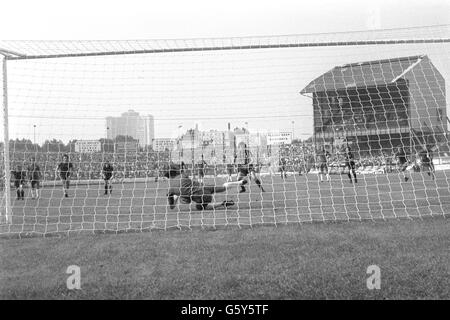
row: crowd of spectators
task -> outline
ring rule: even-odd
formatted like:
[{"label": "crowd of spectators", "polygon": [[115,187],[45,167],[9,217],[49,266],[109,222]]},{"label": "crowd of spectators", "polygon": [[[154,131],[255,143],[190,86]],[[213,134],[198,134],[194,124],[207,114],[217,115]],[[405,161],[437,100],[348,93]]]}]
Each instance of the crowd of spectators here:
[{"label": "crowd of spectators", "polygon": [[[158,152],[150,151],[146,152],[114,153],[67,153],[74,168],[73,180],[91,180],[102,179],[102,166],[108,159],[114,168],[114,178],[118,180],[128,178],[145,178],[162,176],[172,159],[170,152]],[[314,145],[310,144],[288,144],[280,146],[275,154],[276,158],[267,159],[261,158],[259,163],[255,166],[259,170],[265,167],[279,168],[284,167],[286,171],[304,173],[317,169],[316,152]],[[40,166],[43,180],[52,181],[59,179],[57,175],[57,167],[65,153],[59,152],[16,152],[11,155],[10,169],[15,170],[19,164],[24,170],[29,164],[32,157],[36,157],[36,162]],[[392,153],[371,150],[371,152],[354,152],[356,168],[362,170],[373,168],[380,168],[386,172],[395,171],[396,159]],[[345,169],[345,162],[343,149],[329,153],[328,166],[336,173]],[[215,176],[227,173],[227,164],[221,163],[216,165],[208,164],[205,169],[205,174]],[[198,163],[194,163],[194,171],[191,163],[186,163],[186,171],[190,174],[195,174],[198,169]],[[3,165],[3,160],[0,165]]]},{"label": "crowd of spectators", "polygon": [[[313,145],[285,145],[280,148],[280,163],[284,164],[287,171],[300,172],[307,172],[311,170],[317,169],[316,152]],[[393,171],[396,165],[396,160],[394,154],[385,151],[373,150],[369,152],[354,152],[356,168],[361,170],[373,168],[381,168],[387,172]],[[341,171],[345,166],[345,154],[344,150],[336,150],[332,151],[327,149],[329,151],[328,164],[332,171]]]}]

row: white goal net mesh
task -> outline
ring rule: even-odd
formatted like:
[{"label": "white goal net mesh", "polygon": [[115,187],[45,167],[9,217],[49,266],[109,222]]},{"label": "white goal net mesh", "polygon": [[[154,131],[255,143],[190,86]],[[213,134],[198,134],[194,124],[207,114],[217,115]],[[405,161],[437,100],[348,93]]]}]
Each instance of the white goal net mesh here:
[{"label": "white goal net mesh", "polygon": [[0,56],[3,66],[2,81],[1,180],[0,235],[11,235],[144,230],[178,228],[240,226],[329,221],[447,216],[450,211],[450,158],[448,105],[450,70],[450,26],[430,27],[346,33],[217,39],[109,41],[0,41]]}]

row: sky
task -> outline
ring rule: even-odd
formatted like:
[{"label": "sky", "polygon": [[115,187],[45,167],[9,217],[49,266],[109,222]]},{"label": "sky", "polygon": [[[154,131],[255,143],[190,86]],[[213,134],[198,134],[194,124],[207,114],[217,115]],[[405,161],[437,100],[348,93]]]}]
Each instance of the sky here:
[{"label": "sky", "polygon": [[[172,54],[83,60],[63,59],[56,61],[15,62],[8,64],[10,137],[24,137],[42,142],[51,136],[62,140],[100,138],[105,136],[104,117],[118,115],[130,109],[155,116],[156,137],[173,137],[179,134],[179,125],[187,129],[197,124],[203,129],[225,129],[228,122],[234,127],[247,125],[252,131],[277,130],[291,130],[293,124],[295,136],[305,138],[312,133],[311,101],[297,93],[310,81],[338,64],[422,53],[426,52],[448,80],[449,72],[448,47],[428,45],[424,46],[362,48],[262,50],[250,53],[246,51]],[[375,0],[368,1],[342,0],[290,1],[286,0],[270,1],[135,1],[56,1],[42,0],[38,1],[10,1],[3,3],[0,15],[0,40],[122,40],[251,37],[299,34],[336,33],[336,40],[345,37],[345,32],[450,24],[450,0],[410,1]]]},{"label": "sky", "polygon": [[175,0],[152,1],[148,0],[79,0],[75,1],[43,0],[37,1],[23,0],[21,1],[3,1],[0,16],[0,32],[2,40],[13,39],[57,40],[70,39],[156,39],[222,37],[297,34],[365,30],[369,28],[392,28],[444,24],[450,23],[450,2],[446,0],[317,0],[312,1],[292,0],[229,0],[225,1],[205,0],[193,0],[189,1]]}]

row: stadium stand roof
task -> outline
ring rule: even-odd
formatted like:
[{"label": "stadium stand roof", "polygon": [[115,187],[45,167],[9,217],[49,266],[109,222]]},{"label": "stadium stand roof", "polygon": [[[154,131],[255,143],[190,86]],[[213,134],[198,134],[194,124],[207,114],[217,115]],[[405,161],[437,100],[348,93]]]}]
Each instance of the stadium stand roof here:
[{"label": "stadium stand roof", "polygon": [[337,66],[310,82],[300,93],[302,94],[318,92],[341,90],[375,86],[380,85],[386,85],[394,82],[403,77],[415,67],[428,58],[426,55],[418,55],[416,56],[404,57],[347,64],[341,66]]}]

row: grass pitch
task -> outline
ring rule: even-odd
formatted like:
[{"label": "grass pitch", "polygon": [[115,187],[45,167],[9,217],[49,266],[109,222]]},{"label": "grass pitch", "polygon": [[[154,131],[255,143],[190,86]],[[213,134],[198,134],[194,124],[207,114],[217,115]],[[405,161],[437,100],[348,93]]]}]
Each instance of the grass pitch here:
[{"label": "grass pitch", "polygon": [[[403,183],[397,174],[361,177],[357,186],[350,185],[345,176],[335,177],[331,183],[320,183],[315,176],[289,178],[283,183],[279,177],[264,177],[267,193],[261,195],[256,186],[251,186],[251,192],[239,195],[235,192],[226,196],[237,200],[236,208],[206,212],[190,211],[186,206],[175,212],[169,212],[166,205],[164,182],[115,185],[113,196],[103,197],[101,186],[78,187],[71,192],[71,198],[63,200],[60,189],[44,189],[42,200],[14,202],[13,224],[0,230],[18,234],[73,231],[67,236],[46,238],[0,239],[2,258],[0,262],[0,299],[288,299],[449,299],[450,277],[450,223],[448,217],[450,197],[446,172],[439,172],[435,182],[419,174],[413,174],[411,182]],[[81,267],[81,290],[68,290],[66,270],[71,264]],[[367,269],[372,264],[381,268],[381,290],[367,290]],[[127,231],[142,229],[152,232],[109,234],[78,234],[81,229],[91,233],[95,230]],[[357,221],[371,218],[376,221]],[[198,227],[206,227],[209,231],[202,230]],[[184,230],[189,225],[193,230]]]},{"label": "grass pitch", "polygon": [[[450,221],[444,217],[420,220],[397,220],[374,222],[327,223],[210,231],[201,230],[95,235],[80,235],[58,238],[34,238],[1,240],[2,254],[0,273],[0,298],[5,299],[268,299],[449,299]],[[69,275],[65,273],[69,264],[81,267],[81,290],[68,290],[65,283]],[[368,290],[366,285],[367,269],[372,264],[381,268],[381,290]]]}]

